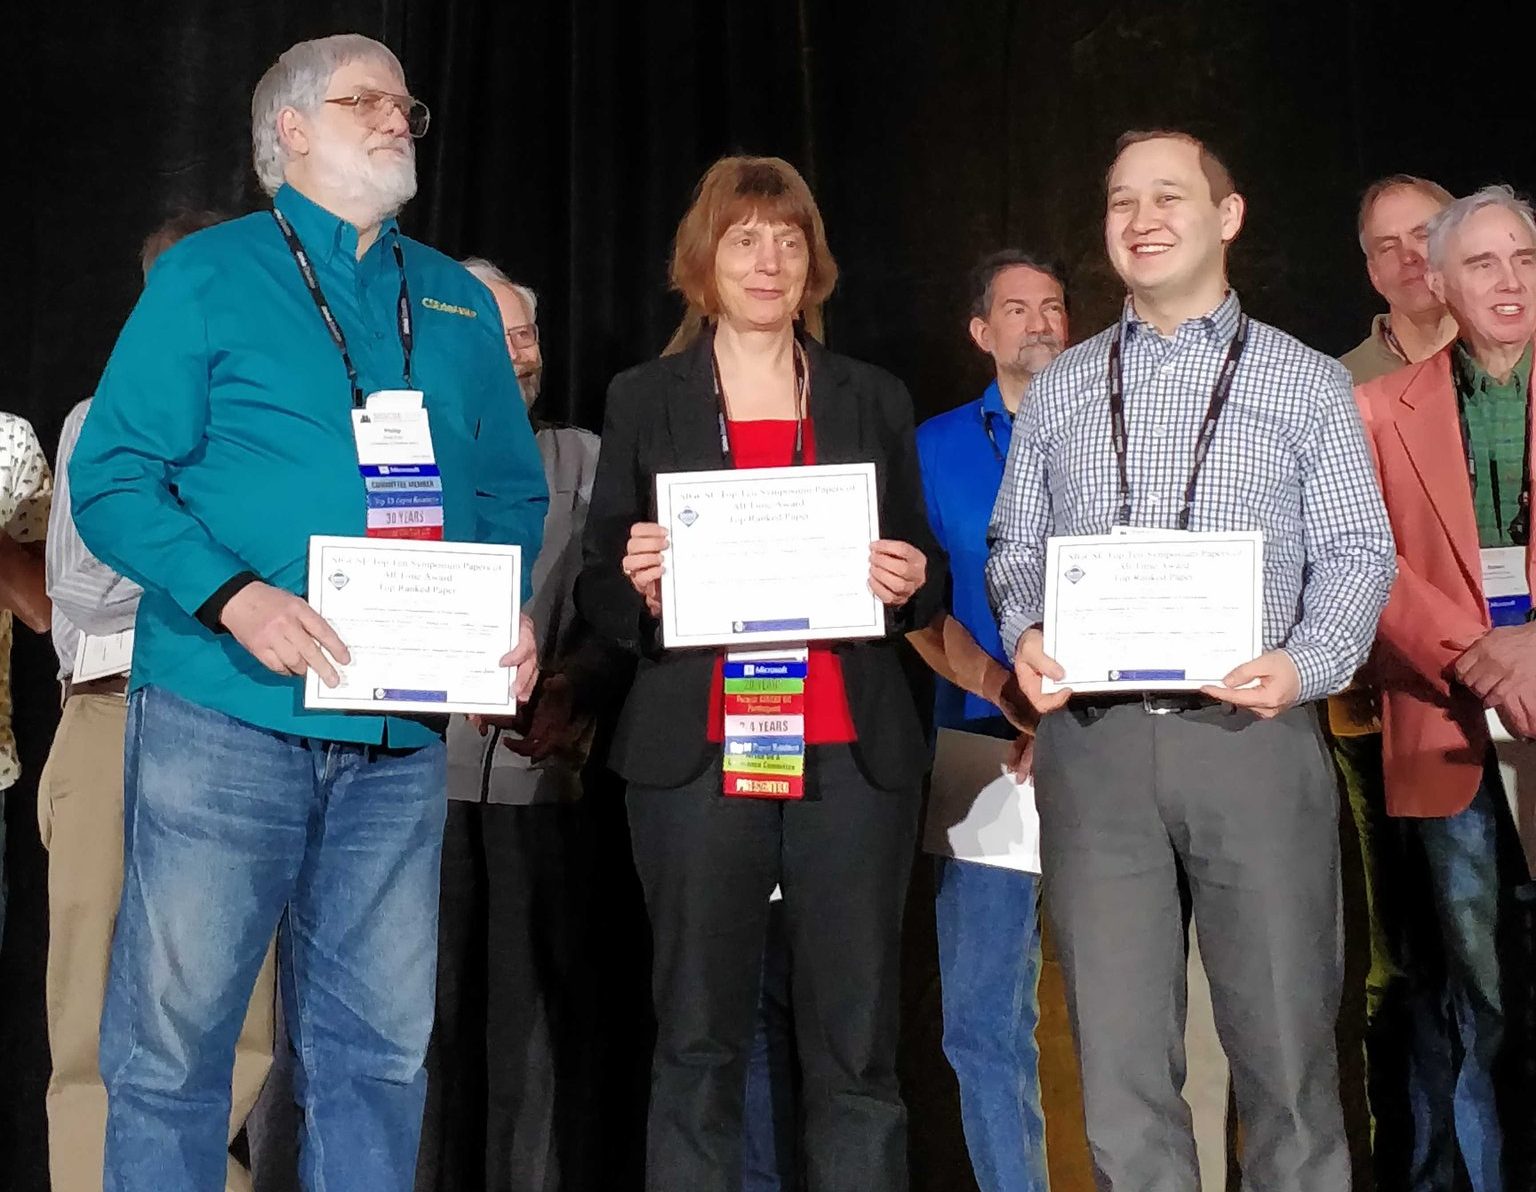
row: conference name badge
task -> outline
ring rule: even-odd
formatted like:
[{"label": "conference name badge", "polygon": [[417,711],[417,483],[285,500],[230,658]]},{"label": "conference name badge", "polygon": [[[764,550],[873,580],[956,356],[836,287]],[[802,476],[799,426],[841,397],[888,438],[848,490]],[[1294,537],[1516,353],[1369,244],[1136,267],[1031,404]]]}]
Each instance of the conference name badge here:
[{"label": "conference name badge", "polygon": [[1521,546],[1483,548],[1480,553],[1484,596],[1492,625],[1496,627],[1525,624],[1531,608],[1531,599],[1526,570],[1526,548]]},{"label": "conference name badge", "polygon": [[384,390],[368,395],[364,408],[351,411],[359,471],[363,483],[366,503],[366,533],[368,537],[428,540],[442,540],[444,523],[443,488],[431,437],[429,417],[419,390]]},{"label": "conference name badge", "polygon": [[808,652],[805,647],[728,652],[723,665],[724,732],[723,737],[723,790],[727,796],[796,800],[804,797],[805,749],[805,688],[808,672]]}]

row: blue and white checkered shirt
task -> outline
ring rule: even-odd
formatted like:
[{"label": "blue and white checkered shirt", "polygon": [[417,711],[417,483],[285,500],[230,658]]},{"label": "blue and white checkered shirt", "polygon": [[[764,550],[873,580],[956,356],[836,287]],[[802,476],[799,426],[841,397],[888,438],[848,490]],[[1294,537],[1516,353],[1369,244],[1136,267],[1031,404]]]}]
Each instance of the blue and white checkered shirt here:
[{"label": "blue and white checkered shirt", "polygon": [[[1199,481],[1189,526],[1192,531],[1262,531],[1264,546],[1264,648],[1286,648],[1301,676],[1301,700],[1312,700],[1344,688],[1365,659],[1395,576],[1395,547],[1347,374],[1341,365],[1269,325],[1250,320],[1247,342]],[[989,532],[988,592],[1011,656],[1024,630],[1042,621],[1047,537],[1108,533],[1116,519],[1119,491],[1109,408],[1108,362],[1113,326],[1067,351],[1034,380],[1015,429]],[[1199,432],[1213,388],[1241,316],[1237,296],[1231,292],[1210,315],[1185,321],[1170,338],[1136,317],[1129,300],[1122,315],[1122,347],[1132,526],[1176,529]]]}]

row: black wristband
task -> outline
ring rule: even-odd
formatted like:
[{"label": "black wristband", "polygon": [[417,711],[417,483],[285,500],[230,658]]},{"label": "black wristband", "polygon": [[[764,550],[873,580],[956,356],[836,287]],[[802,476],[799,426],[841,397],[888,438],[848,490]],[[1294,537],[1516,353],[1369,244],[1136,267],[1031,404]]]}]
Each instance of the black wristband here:
[{"label": "black wristband", "polygon": [[234,575],[218,588],[198,609],[195,614],[196,619],[213,633],[220,634],[229,633],[221,620],[223,610],[233,597],[251,583],[260,582],[260,577],[247,569]]}]

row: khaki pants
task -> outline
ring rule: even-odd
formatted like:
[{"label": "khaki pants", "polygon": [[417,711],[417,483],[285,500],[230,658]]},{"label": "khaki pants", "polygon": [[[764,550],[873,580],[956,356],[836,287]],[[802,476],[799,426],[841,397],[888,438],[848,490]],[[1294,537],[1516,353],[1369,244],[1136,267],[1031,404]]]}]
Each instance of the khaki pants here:
[{"label": "khaki pants", "polygon": [[[46,1097],[52,1182],[54,1192],[100,1192],[108,1098],[98,1069],[98,1038],[114,927],[123,877],[123,764],[126,705],[121,696],[77,694],[67,701],[40,784],[38,801],[40,836],[49,853],[49,944],[46,979],[46,1005],[52,1069]],[[275,955],[270,952],[255,987],[234,1059],[230,1136],[237,1134],[257,1097],[271,1065],[274,1043]],[[250,1192],[250,1176],[231,1158],[227,1180],[228,1192]]]}]

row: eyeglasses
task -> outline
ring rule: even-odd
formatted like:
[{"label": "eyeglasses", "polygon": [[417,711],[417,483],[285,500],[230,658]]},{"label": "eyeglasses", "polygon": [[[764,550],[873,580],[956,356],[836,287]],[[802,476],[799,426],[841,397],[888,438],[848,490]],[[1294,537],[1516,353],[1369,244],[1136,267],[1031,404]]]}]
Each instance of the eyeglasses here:
[{"label": "eyeglasses", "polygon": [[430,120],[430,112],[427,105],[411,96],[372,90],[366,90],[349,96],[324,99],[325,103],[351,107],[358,116],[371,127],[378,128],[387,120],[391,109],[398,111],[404,117],[411,138],[420,138],[427,131]]},{"label": "eyeglasses", "polygon": [[510,347],[526,349],[537,346],[539,342],[539,334],[537,324],[531,323],[512,327],[504,329],[505,337]]}]

